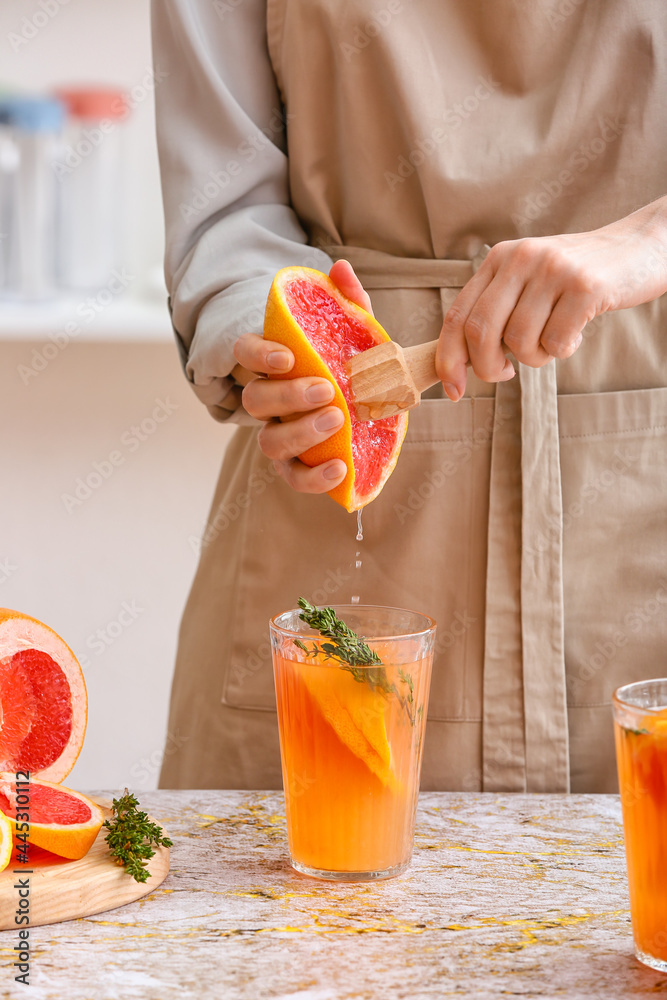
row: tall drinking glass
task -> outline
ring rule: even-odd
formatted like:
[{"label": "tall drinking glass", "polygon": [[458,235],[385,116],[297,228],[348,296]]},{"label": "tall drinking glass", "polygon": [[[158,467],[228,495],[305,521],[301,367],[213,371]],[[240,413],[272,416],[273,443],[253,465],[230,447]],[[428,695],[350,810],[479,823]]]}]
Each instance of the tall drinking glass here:
[{"label": "tall drinking glass", "polygon": [[332,880],[362,881],[396,876],[406,869],[411,859],[436,623],[424,615],[393,608],[348,605],[335,607],[333,611],[377,653],[382,663],[357,667],[328,656],[324,646],[330,642],[300,620],[298,609],[274,617],[270,624],[291,866],[305,874]]},{"label": "tall drinking glass", "polygon": [[632,920],[636,956],[641,962],[667,973],[667,678],[634,683],[620,688],[613,695],[617,758],[624,827]]}]

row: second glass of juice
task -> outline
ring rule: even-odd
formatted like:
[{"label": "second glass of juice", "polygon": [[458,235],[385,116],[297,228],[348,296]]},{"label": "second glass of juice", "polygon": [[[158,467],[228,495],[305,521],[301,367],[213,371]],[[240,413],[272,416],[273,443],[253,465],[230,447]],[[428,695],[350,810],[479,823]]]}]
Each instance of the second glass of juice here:
[{"label": "second glass of juice", "polygon": [[635,954],[641,962],[667,973],[667,679],[656,679],[627,685],[617,690],[613,697],[617,759],[623,818]]},{"label": "second glass of juice", "polygon": [[274,617],[270,624],[291,866],[306,874],[332,880],[368,880],[396,876],[408,867],[412,851],[436,623],[426,616],[401,609],[348,605],[334,607],[335,614],[360,636],[377,655],[382,663],[358,667],[331,657],[323,647],[331,643],[300,620],[298,609]]}]

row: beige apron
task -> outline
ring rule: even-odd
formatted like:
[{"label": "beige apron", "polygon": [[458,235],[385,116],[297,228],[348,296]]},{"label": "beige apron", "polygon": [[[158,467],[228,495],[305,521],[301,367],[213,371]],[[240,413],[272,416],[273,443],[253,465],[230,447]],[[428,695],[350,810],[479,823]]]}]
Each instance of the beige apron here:
[{"label": "beige apron", "polygon": [[[667,418],[667,305],[663,300],[598,318],[586,328],[584,342],[573,359],[537,370],[519,366],[519,377],[494,387],[472,378],[460,403],[431,397],[412,413],[398,466],[379,498],[364,511],[364,542],[356,543],[356,520],[327,498],[297,495],[272,473],[251,427],[240,427],[228,449],[203,542],[200,564],[183,620],[161,785],[177,787],[277,787],[281,780],[267,619],[305,595],[317,603],[342,603],[359,593],[362,602],[404,606],[433,615],[439,626],[422,780],[424,788],[533,791],[610,791],[616,784],[609,696],[618,683],[663,674],[667,632],[667,538],[664,497]],[[291,201],[312,242],[353,263],[390,335],[406,345],[437,337],[445,310],[481,260],[484,245],[528,235],[580,231],[608,223],[663,194],[667,117],[656,73],[665,60],[659,0],[568,5],[555,2],[439,0],[392,4],[360,0],[269,0],[269,52],[287,110]]]}]

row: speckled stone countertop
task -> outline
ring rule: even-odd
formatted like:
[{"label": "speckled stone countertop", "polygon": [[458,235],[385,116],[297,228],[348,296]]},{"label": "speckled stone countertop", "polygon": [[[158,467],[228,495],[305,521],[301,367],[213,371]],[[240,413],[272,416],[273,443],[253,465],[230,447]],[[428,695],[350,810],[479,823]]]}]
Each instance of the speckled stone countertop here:
[{"label": "speckled stone countertop", "polygon": [[273,792],[161,791],[141,794],[141,805],[164,824],[174,840],[171,875],[151,896],[108,913],[31,930],[32,959],[29,988],[14,984],[10,958],[15,932],[2,933],[2,996],[46,1000],[159,1000],[209,997],[230,1000],[380,1000],[458,997],[592,998],[596,1000],[667,994],[667,977],[642,966],[633,957],[619,801],[615,796],[525,796],[428,793],[421,795],[414,858],[407,874],[376,884],[332,884],[303,877],[289,868],[282,795]]}]

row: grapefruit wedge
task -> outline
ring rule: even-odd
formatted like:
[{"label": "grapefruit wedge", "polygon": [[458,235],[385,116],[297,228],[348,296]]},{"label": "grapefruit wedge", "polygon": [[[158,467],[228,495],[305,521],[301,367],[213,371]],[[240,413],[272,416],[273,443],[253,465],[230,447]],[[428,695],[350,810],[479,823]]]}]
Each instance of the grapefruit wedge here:
[{"label": "grapefruit wedge", "polygon": [[[23,797],[17,809],[27,811],[29,818],[28,842],[65,858],[78,860],[87,853],[95,840],[104,820],[103,812],[96,804],[80,793],[48,781],[31,779],[28,783],[21,783],[20,792],[29,800],[26,806]],[[0,810],[14,829],[16,826],[16,783],[14,773],[0,773]]]},{"label": "grapefruit wedge", "polygon": [[0,873],[9,865],[12,854],[13,840],[11,823],[4,814],[0,812]]},{"label": "grapefruit wedge", "polygon": [[71,771],[83,744],[87,717],[87,695],[81,667],[73,653],[61,638],[44,624],[24,614],[6,609],[0,609],[0,771],[12,772],[27,771],[33,777],[59,782]]},{"label": "grapefruit wedge", "polygon": [[341,742],[375,774],[383,784],[394,791],[398,785],[392,766],[392,755],[386,725],[386,703],[381,693],[373,690],[365,683],[360,683],[348,673],[336,667],[324,668],[319,665],[314,669],[310,664],[298,664],[298,673],[310,696],[325,719],[334,730]]},{"label": "grapefruit wedge", "polygon": [[311,467],[336,459],[344,460],[348,470],[346,478],[328,494],[350,512],[363,508],[379,494],[395,466],[407,427],[407,414],[399,414],[382,420],[363,422],[357,420],[345,364],[353,356],[391,338],[368,312],[344,296],[328,276],[314,269],[297,266],[283,269],[275,276],[268,296],[263,337],[287,346],[294,353],[295,365],[289,373],[271,377],[286,378],[313,376],[327,378],[334,386],[335,396],[332,402],[342,409],[345,419],[343,427],[325,441],[300,455],[301,461]]}]

